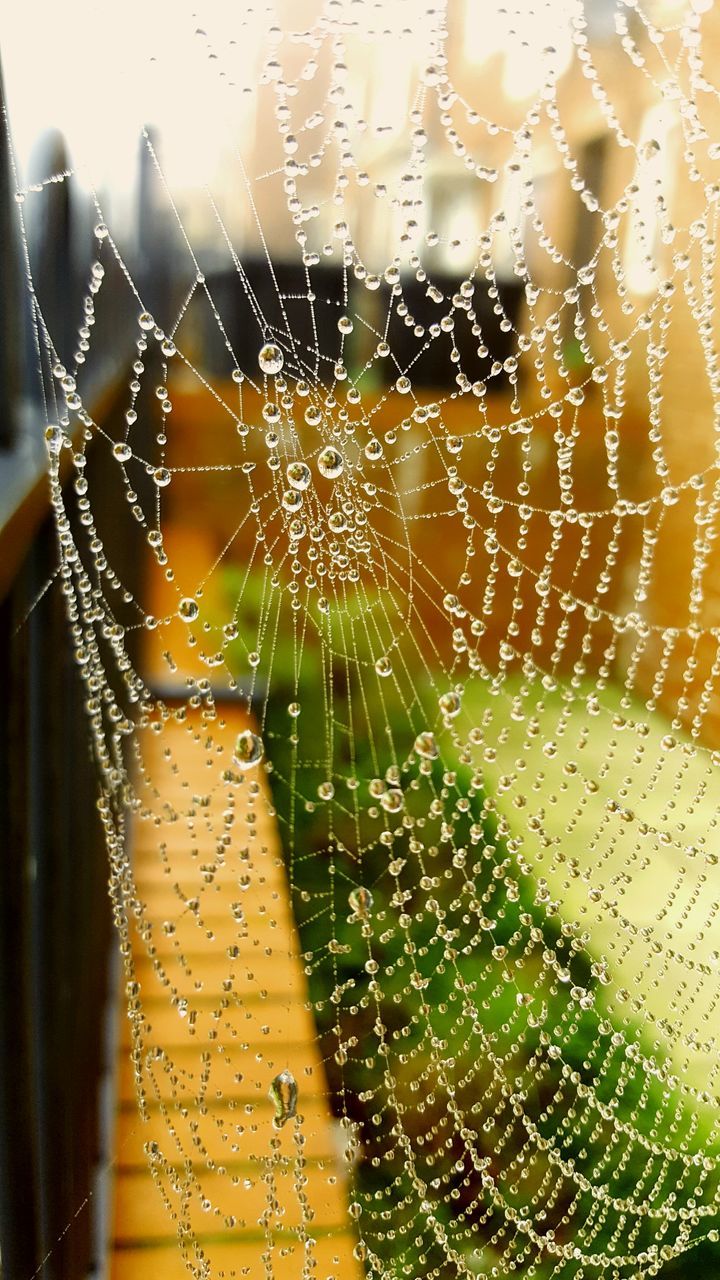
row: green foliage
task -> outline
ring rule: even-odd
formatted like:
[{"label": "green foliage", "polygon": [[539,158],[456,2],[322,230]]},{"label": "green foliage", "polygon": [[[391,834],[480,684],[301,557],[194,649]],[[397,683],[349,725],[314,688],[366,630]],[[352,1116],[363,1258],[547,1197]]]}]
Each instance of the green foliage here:
[{"label": "green foliage", "polygon": [[[354,1180],[371,1275],[373,1255],[399,1276],[447,1275],[447,1242],[478,1275],[489,1272],[502,1252],[515,1259],[518,1273],[563,1280],[606,1276],[629,1280],[637,1274],[619,1266],[588,1268],[570,1255],[575,1243],[585,1254],[623,1256],[627,1234],[633,1232],[632,1254],[648,1250],[647,1273],[669,1279],[690,1273],[663,1257],[667,1194],[674,1191],[676,1211],[694,1200],[706,1206],[718,1192],[702,1165],[710,1124],[685,1098],[637,1020],[612,1014],[575,929],[538,896],[538,888],[477,774],[443,748],[444,761],[420,767],[409,749],[400,766],[378,754],[378,741],[402,742],[408,731],[406,711],[370,679],[351,689],[332,619],[327,622],[326,651],[340,652],[328,671],[317,646],[306,641],[299,675],[292,655],[277,653],[264,733],[301,943],[330,1087],[337,1113],[356,1122],[362,1154]],[[374,735],[335,726],[333,805],[318,800],[318,788],[328,777],[324,737],[328,686],[362,704]],[[702,1224],[693,1229],[692,1274],[720,1274],[720,1248]],[[390,818],[367,787],[390,767],[389,781],[403,790],[403,811]],[[359,884],[372,891],[373,907],[365,927],[348,905],[348,894]],[[569,1256],[558,1258],[525,1244],[523,1218]],[[696,1155],[697,1163],[684,1170],[677,1149]],[[509,1213],[518,1215],[521,1229],[502,1227]],[[297,722],[286,709],[296,698],[302,706]],[[556,1150],[561,1151],[565,1173],[553,1161]],[[369,956],[379,967],[376,975],[366,969]],[[647,1216],[632,1213],[636,1201]]]}]

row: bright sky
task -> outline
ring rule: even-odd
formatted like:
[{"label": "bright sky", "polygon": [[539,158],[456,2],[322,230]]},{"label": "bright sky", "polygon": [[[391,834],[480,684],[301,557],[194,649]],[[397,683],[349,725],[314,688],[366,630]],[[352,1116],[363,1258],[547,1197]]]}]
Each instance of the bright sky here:
[{"label": "bright sky", "polygon": [[[137,0],[100,4],[95,0],[74,0],[70,3],[9,3],[0,19],[0,46],[16,151],[23,164],[37,139],[47,128],[60,128],[72,148],[73,161],[94,184],[126,186],[134,171],[141,125],[163,121],[163,162],[172,177],[191,176],[197,185],[208,179],[232,132],[243,124],[242,94],[229,94],[221,72],[245,85],[256,81],[260,23],[251,18],[251,5],[222,2],[206,7],[191,0]],[[510,96],[529,96],[536,88],[538,42],[556,44],[560,65],[569,57],[567,18],[570,0],[516,0],[515,6],[500,0],[467,0],[463,45],[470,59],[479,64],[506,49],[505,89]],[[294,27],[322,6],[309,0],[282,0]],[[383,20],[405,22],[409,12],[407,0],[386,0]],[[397,49],[392,51],[396,74],[385,78],[385,92],[407,93],[403,75],[398,75]],[[204,12],[219,58],[208,57],[208,41],[195,34]],[[525,13],[520,23],[514,19],[517,8]]]},{"label": "bright sky", "polygon": [[[218,138],[231,126],[226,85],[218,74],[218,64],[207,56],[195,32],[198,25],[190,0],[123,0],[123,4],[99,5],[91,0],[72,0],[71,4],[45,5],[9,4],[0,22],[0,45],[15,148],[21,164],[25,162],[37,138],[49,127],[63,131],[82,177],[97,184],[123,186],[131,181],[137,161],[138,139],[142,125],[163,122],[163,131],[182,153],[184,170],[201,183],[214,160]],[[236,52],[239,60],[249,61],[251,41],[244,40]],[[212,142],[208,136],[207,120],[214,120]]]}]

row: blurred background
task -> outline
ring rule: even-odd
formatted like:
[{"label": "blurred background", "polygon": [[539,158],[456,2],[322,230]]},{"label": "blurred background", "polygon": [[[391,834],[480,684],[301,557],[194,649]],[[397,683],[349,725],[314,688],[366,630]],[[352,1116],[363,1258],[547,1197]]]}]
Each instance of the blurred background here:
[{"label": "blurred background", "polygon": [[[563,503],[563,449],[572,450],[572,506],[609,519],[568,529],[555,559],[546,639],[533,641],[535,587],[552,539],[551,521],[535,529],[522,558],[532,574],[501,576],[480,648],[483,662],[517,693],[528,648],[558,676],[551,718],[572,680],[583,618],[562,605],[567,592],[598,610],[583,675],[603,682],[610,707],[648,721],[653,744],[673,734],[699,751],[720,749],[716,638],[720,569],[711,532],[698,569],[698,503],[713,506],[717,408],[714,319],[684,280],[715,280],[720,16],[709,3],[656,0],[636,9],[607,0],[525,6],[450,0],[445,53],[453,82],[436,110],[425,110],[417,84],[437,95],[425,58],[436,15],[406,4],[348,5],[347,64],[339,77],[332,40],[289,40],[318,21],[316,0],[288,0],[270,17],[264,6],[218,7],[203,17],[188,3],[128,4],[102,12],[88,3],[15,7],[0,20],[3,120],[0,168],[0,621],[7,733],[2,734],[2,828],[7,834],[0,900],[0,1240],[3,1274],[20,1279],[129,1274],[110,1247],[124,1236],[115,1198],[127,1170],[118,1151],[119,991],[94,765],[86,744],[85,704],[66,622],[46,480],[45,427],[58,420],[78,442],[84,425],[57,393],[57,365],[74,369],[84,405],[110,442],[121,440],[141,309],[183,354],[172,369],[171,467],[244,458],[245,442],[228,439],[225,406],[244,383],[244,418],[262,426],[262,397],[251,385],[268,323],[302,352],[291,375],[333,387],[341,355],[385,441],[408,416],[397,378],[409,368],[417,403],[431,405],[457,391],[459,367],[484,408],[486,431],[479,435],[462,397],[443,403],[447,422],[465,442],[464,471],[508,501],[495,526],[504,546],[517,545],[517,485],[529,476],[528,504],[550,513]],[[205,578],[237,526],[237,494],[222,475],[179,478],[167,509],[165,547],[182,586]],[[97,441],[84,449],[98,526],[120,583],[145,602],[163,600],[146,545],[128,525],[126,490]],[[641,876],[621,903],[635,933],[621,959],[658,1020],[668,1013],[660,960],[648,962],[643,929],[667,900],[675,869],[656,867],[651,887]],[[710,1104],[717,1091],[713,994],[674,1001],[674,1067]],[[682,839],[714,834],[716,811],[701,770],[663,758],[664,781],[636,774],[663,813],[663,790],[699,796]],[[183,651],[171,677],[161,668],[166,638],[137,633],[128,641],[134,660],[160,688],[201,677],[196,655]],[[429,576],[455,587],[464,545],[462,530],[444,541],[428,523],[418,532],[415,552]],[[437,466],[427,451],[397,467],[404,514],[433,515]],[[714,885],[701,875],[689,890],[695,959],[716,975],[716,944],[696,921],[714,918]],[[427,341],[440,309],[474,270],[473,324],[457,325],[451,341]],[[210,593],[219,620],[229,616],[249,547],[240,538]],[[151,458],[160,409],[142,382],[133,437],[140,456]],[[498,786],[520,746],[495,712],[500,754],[486,775]],[[608,402],[593,375],[626,341],[622,380]],[[613,952],[616,920],[591,909],[588,925],[597,955]],[[634,763],[634,741],[619,747],[606,794],[617,794]],[[128,472],[139,504],[155,501],[151,476],[131,463]],[[350,226],[360,272],[343,266],[338,216]],[[423,622],[444,659],[451,640],[430,609]],[[547,407],[577,388],[572,429]],[[547,359],[521,337],[551,319]],[[576,850],[580,871],[599,816],[592,809]],[[294,903],[302,949],[322,945]],[[231,652],[232,676],[245,688],[248,652]],[[611,520],[620,496],[644,517],[636,522]],[[658,400],[647,368],[661,345],[662,389]],[[495,551],[480,548],[474,579],[486,581]],[[347,344],[338,335],[338,307],[356,319]],[[286,702],[288,651],[279,655],[278,697]],[[555,884],[570,915],[582,909],[561,880]],[[277,130],[290,100],[298,136]],[[88,280],[103,288],[88,327]],[[293,217],[286,202],[291,178],[303,187]],[[509,622],[517,617],[512,657],[502,656]],[[548,822],[563,836],[573,803]],[[707,1276],[720,1261],[708,1243],[704,1265]],[[308,333],[309,283],[319,302]],[[600,772],[608,737],[598,739],[594,764]],[[541,761],[548,792],[556,786],[553,766]],[[377,359],[378,336],[388,342],[393,358]],[[532,434],[503,429],[532,417]],[[396,537],[400,515],[390,513],[386,533]],[[649,527],[654,571],[646,584]],[[277,93],[281,65],[291,96]],[[620,841],[616,874],[630,855]],[[407,456],[421,428],[411,423]],[[331,1100],[340,1086],[328,1067]]]}]

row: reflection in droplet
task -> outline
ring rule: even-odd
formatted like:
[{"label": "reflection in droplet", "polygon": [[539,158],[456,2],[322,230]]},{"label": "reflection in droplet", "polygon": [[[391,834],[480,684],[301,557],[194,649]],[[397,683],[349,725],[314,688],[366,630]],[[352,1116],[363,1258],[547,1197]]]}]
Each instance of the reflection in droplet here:
[{"label": "reflection in droplet", "polygon": [[351,909],[360,919],[367,919],[372,911],[374,900],[372,892],[364,886],[356,886],[350,892],[348,896],[348,902]]},{"label": "reflection in droplet", "polygon": [[307,489],[311,481],[311,474],[310,469],[307,464],[299,460],[295,460],[287,465],[286,472],[288,482],[292,488],[299,491],[303,491]]},{"label": "reflection in droplet", "polygon": [[321,474],[326,478],[331,479],[335,479],[339,477],[343,470],[344,462],[342,454],[334,446],[327,446],[320,453],[317,460],[318,468]]},{"label": "reflection in droplet", "polygon": [[237,737],[233,754],[233,760],[237,767],[244,770],[256,765],[263,756],[263,744],[261,738],[250,730],[244,730]]},{"label": "reflection in droplet", "polygon": [[384,810],[392,814],[401,812],[404,806],[404,798],[403,793],[399,788],[393,787],[389,787],[380,797],[380,802]]},{"label": "reflection in droplet", "polygon": [[430,731],[424,731],[419,734],[415,740],[414,749],[417,754],[426,759],[432,760],[438,758],[439,753],[434,734]]},{"label": "reflection in droplet", "polygon": [[450,691],[440,696],[438,701],[440,709],[447,718],[453,718],[458,715],[461,709],[461,700],[456,691]]},{"label": "reflection in droplet", "polygon": [[58,454],[62,448],[65,441],[65,434],[60,426],[54,425],[49,425],[45,432],[45,439],[48,452],[52,454]]},{"label": "reflection in droplet", "polygon": [[261,347],[258,357],[258,361],[261,371],[268,375],[276,375],[282,370],[284,362],[284,357],[281,349],[276,343],[266,343]]},{"label": "reflection in droplet", "polygon": [[199,614],[199,607],[197,603],[193,598],[188,597],[181,599],[178,608],[178,614],[184,621],[189,622],[196,620]]},{"label": "reflection in droplet", "polygon": [[298,1090],[296,1080],[290,1071],[286,1069],[275,1075],[269,1089],[269,1096],[275,1107],[275,1116],[273,1122],[276,1128],[280,1128],[297,1114],[297,1106]]},{"label": "reflection in droplet", "polygon": [[289,489],[283,494],[282,501],[282,505],[284,509],[292,513],[297,512],[302,506],[302,498],[300,492],[296,489]]}]

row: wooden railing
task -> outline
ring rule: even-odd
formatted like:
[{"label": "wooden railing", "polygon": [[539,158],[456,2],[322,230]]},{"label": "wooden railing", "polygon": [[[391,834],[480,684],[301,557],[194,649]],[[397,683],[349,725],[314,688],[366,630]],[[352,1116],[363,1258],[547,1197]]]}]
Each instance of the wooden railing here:
[{"label": "wooden railing", "polygon": [[[0,1263],[7,1280],[83,1280],[102,1259],[103,1242],[97,1239],[98,1168],[102,1162],[101,1087],[107,1052],[105,1028],[112,947],[105,850],[96,811],[96,774],[89,747],[80,675],[73,661],[58,569],[58,555],[47,484],[39,371],[32,359],[33,338],[28,294],[22,278],[22,254],[5,112],[0,78],[0,593],[0,832]],[[71,198],[60,183],[48,193],[37,252],[49,262],[69,262],[68,242],[74,231]],[[44,280],[47,314],[84,286],[79,275],[57,270]],[[110,414],[118,386],[118,361],[101,369],[92,389],[92,402]],[[129,353],[118,349],[127,369]]]}]

